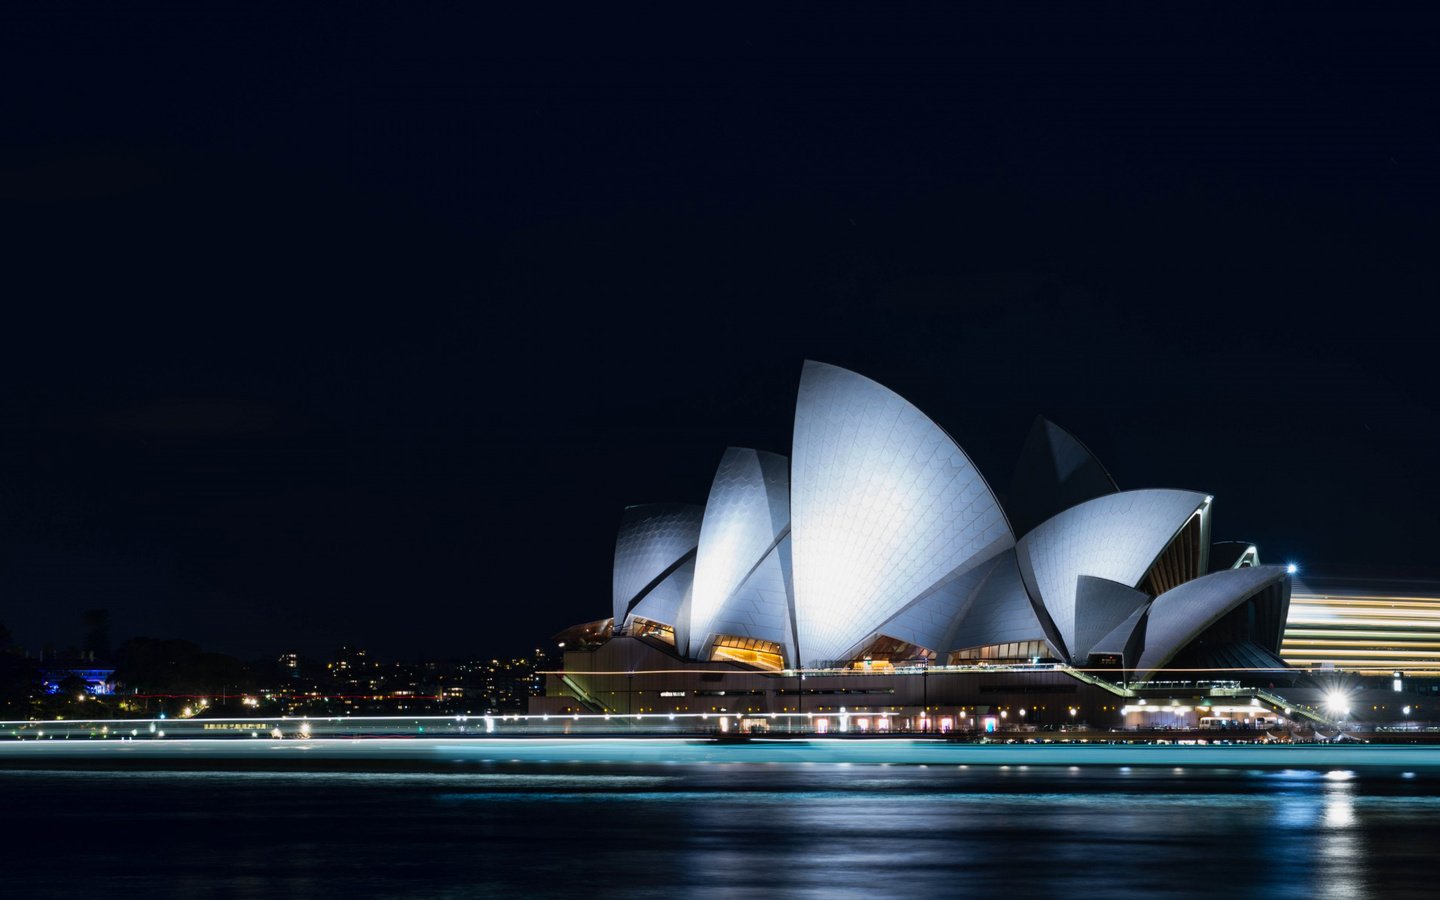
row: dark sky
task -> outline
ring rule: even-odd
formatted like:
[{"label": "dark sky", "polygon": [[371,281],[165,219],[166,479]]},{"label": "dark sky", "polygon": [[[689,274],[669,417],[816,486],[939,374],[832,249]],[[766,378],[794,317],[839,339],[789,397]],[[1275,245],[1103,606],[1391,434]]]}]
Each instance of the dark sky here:
[{"label": "dark sky", "polygon": [[1059,19],[1047,8],[999,19],[820,7],[635,16],[538,5],[533,19],[377,5],[69,4],[45,2],[0,8],[0,298],[0,617],[29,647],[77,643],[82,609],[109,607],[117,635],[183,636],[242,656],[358,643],[384,655],[488,653],[524,645],[609,610],[609,556],[622,505],[661,500],[701,501],[727,443],[785,452],[802,359],[847,365],[900,392],[948,428],[1001,490],[1032,418],[1042,412],[1081,436],[1125,487],[1191,487],[1215,493],[1215,538],[1256,540],[1268,560],[1422,573],[1440,570],[1436,315],[1440,203],[1440,51],[1435,22],[1361,6],[1347,15],[1165,5]]}]

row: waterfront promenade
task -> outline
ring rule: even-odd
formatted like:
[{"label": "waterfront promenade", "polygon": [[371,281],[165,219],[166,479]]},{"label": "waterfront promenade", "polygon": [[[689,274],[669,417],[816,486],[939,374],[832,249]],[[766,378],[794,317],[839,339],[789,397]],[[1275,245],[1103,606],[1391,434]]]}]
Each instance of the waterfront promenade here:
[{"label": "waterfront promenade", "polygon": [[960,743],[939,739],[761,739],[733,742],[694,737],[652,738],[415,738],[395,738],[280,740],[34,740],[0,742],[0,766],[29,768],[59,765],[146,767],[194,766],[247,767],[292,766],[385,767],[394,764],[427,767],[463,767],[469,764],[806,764],[998,766],[1138,766],[1333,769],[1371,768],[1440,770],[1440,747],[1423,745],[1311,744],[1225,744],[1191,745],[1116,743]]}]

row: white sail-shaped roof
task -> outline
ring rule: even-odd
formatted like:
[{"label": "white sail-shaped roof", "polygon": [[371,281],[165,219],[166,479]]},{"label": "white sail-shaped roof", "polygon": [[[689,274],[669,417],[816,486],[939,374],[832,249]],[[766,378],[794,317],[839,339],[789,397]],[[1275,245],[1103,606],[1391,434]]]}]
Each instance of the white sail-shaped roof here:
[{"label": "white sail-shaped roof", "polygon": [[[691,657],[698,657],[710,637],[717,633],[717,619],[725,619],[729,625],[718,633],[760,637],[730,630],[735,620],[756,613],[767,619],[772,617],[764,611],[727,611],[726,607],[734,601],[737,591],[789,527],[789,481],[788,460],[784,456],[741,448],[728,448],[721,460],[709,493],[699,537],[695,581],[688,622],[677,624],[677,647]],[[750,595],[745,602],[752,603],[756,598]]]},{"label": "white sail-shaped roof", "polygon": [[1158,556],[1193,515],[1206,508],[1212,498],[1200,492],[1166,489],[1147,489],[1117,493],[1090,500],[1055,515],[1027,534],[1017,545],[1017,557],[1027,590],[1047,611],[1065,651],[1073,656],[1078,645],[1076,610],[1077,580],[1082,574],[1106,579],[1131,588],[1137,587]]},{"label": "white sail-shaped roof", "polygon": [[[784,537],[771,549],[734,592],[711,622],[709,633],[698,646],[697,658],[703,658],[711,649],[713,639],[720,635],[732,635],[769,641],[783,647],[787,664],[796,665],[796,658],[793,623],[792,546],[788,530]],[[696,632],[691,645],[703,639]]]},{"label": "white sail-shaped roof", "polygon": [[629,507],[625,511],[617,537],[612,576],[612,594],[614,626],[617,631],[621,629],[628,613],[648,589],[656,588],[660,579],[693,554],[697,546],[703,509],[692,504],[649,504]]},{"label": "white sail-shaped roof", "polygon": [[956,630],[972,611],[978,591],[1006,555],[1010,556],[1009,563],[1013,567],[1013,553],[1007,552],[969,569],[958,576],[937,586],[879,627],[876,632],[935,652],[940,663],[944,663],[949,650],[955,649],[953,640]]},{"label": "white sail-shaped roof", "polygon": [[989,645],[1036,640],[1048,640],[1048,635],[1025,589],[1019,570],[1014,549],[999,555],[977,591],[973,601],[953,633],[949,637],[947,650],[960,650]]},{"label": "white sail-shaped roof", "polygon": [[1148,604],[1151,599],[1148,594],[1109,580],[1084,574],[1077,579],[1075,641],[1071,646],[1071,655],[1077,664],[1083,665],[1097,648],[1097,644],[1108,637],[1112,631]]},{"label": "white sail-shaped roof", "polygon": [[1105,636],[1096,642],[1089,652],[1093,654],[1112,654],[1121,655],[1124,668],[1131,669],[1137,664],[1144,645],[1144,627],[1149,608],[1149,603],[1133,610],[1130,614]]},{"label": "white sail-shaped roof", "polygon": [[693,558],[687,558],[649,591],[631,608],[627,619],[642,618],[674,627],[674,623],[683,616],[683,610],[690,601],[695,575],[695,562]]},{"label": "white sail-shaped roof", "polygon": [[1137,679],[1144,680],[1154,670],[1163,666],[1199,634],[1231,610],[1262,591],[1285,580],[1289,576],[1285,566],[1255,566],[1218,571],[1190,581],[1160,595],[1151,604],[1145,627],[1143,650],[1135,667]]},{"label": "white sail-shaped roof", "polygon": [[976,466],[942,429],[900,396],[867,378],[838,367],[807,361],[803,369],[796,412],[791,472],[796,622],[800,656],[809,664],[840,660],[878,626],[941,583],[952,579],[1014,544],[1005,515]]}]

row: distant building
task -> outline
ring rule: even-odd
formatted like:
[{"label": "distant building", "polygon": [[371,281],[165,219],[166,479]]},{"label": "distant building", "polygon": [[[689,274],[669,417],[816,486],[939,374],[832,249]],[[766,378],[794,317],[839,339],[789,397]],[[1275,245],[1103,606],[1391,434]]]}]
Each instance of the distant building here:
[{"label": "distant building", "polygon": [[329,668],[335,671],[342,671],[357,670],[363,668],[367,665],[367,652],[363,649],[342,646],[336,653],[336,659],[329,664]]},{"label": "distant building", "polygon": [[492,658],[484,667],[483,693],[488,705],[496,711],[513,710],[518,711],[526,709],[530,698],[543,692],[543,677],[540,673],[547,664],[547,655],[537,647],[531,655],[504,660]]},{"label": "distant building", "polygon": [[297,678],[301,675],[300,668],[300,655],[296,652],[284,652],[279,655],[277,662],[279,668],[285,672],[290,678]]},{"label": "distant building", "polygon": [[115,692],[115,667],[97,659],[92,651],[82,651],[77,653],[47,654],[42,660],[40,668],[42,683],[46,692],[53,694],[59,692],[63,683],[69,679],[78,679],[84,682],[88,693],[95,695],[109,695]]}]

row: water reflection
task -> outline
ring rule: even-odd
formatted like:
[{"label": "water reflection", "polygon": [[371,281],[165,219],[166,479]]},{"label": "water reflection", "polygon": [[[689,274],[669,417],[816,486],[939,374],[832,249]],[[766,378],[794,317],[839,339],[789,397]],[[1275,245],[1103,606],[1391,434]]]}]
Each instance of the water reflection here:
[{"label": "water reflection", "polygon": [[[1249,895],[1302,898],[1427,895],[1430,883],[1429,827],[1440,812],[1440,779],[1375,773],[1150,767],[731,765],[601,766],[526,763],[441,774],[94,774],[0,772],[0,802],[27,811],[27,828],[12,840],[6,886],[28,897],[72,896],[79,885],[118,884],[139,893],[222,892],[235,897],[391,896],[664,897],[870,897],[886,893],[914,895],[1128,897]],[[83,854],[53,836],[80,832],[105,836],[85,843]]]},{"label": "water reflection", "polygon": [[1347,828],[1356,824],[1354,802],[1350,792],[1353,786],[1349,784],[1332,784],[1326,786],[1327,794],[1324,803],[1324,825],[1331,829]]},{"label": "water reflection", "polygon": [[1351,779],[1352,773],[1327,773],[1323,801],[1323,828],[1318,837],[1319,879],[1317,895],[1324,898],[1353,898],[1367,896],[1364,880],[1364,866],[1357,862],[1363,855],[1363,842],[1357,820],[1353,793],[1355,786]]}]

